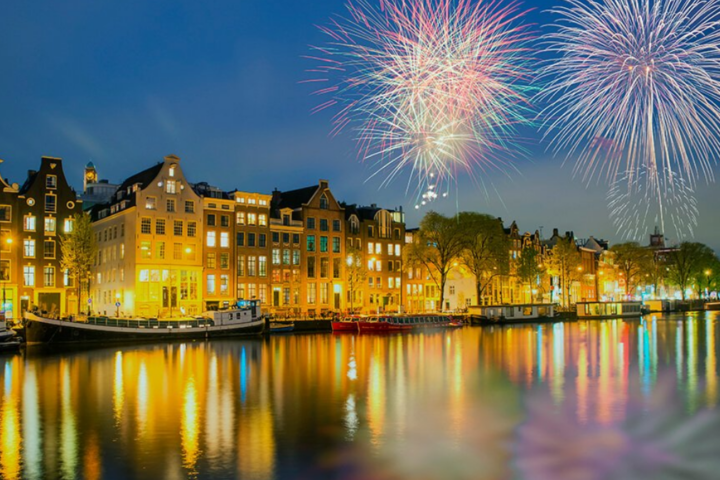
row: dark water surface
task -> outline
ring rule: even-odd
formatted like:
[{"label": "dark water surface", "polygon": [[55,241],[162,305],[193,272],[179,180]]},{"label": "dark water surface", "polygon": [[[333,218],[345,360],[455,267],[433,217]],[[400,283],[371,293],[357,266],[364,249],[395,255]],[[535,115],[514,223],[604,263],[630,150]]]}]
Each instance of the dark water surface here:
[{"label": "dark water surface", "polygon": [[651,317],[632,321],[602,321],[462,329],[391,335],[325,334],[58,351],[32,350],[16,355],[0,354],[0,479],[104,478],[391,479],[487,479],[720,478],[720,423],[718,419],[718,314],[708,313]]}]

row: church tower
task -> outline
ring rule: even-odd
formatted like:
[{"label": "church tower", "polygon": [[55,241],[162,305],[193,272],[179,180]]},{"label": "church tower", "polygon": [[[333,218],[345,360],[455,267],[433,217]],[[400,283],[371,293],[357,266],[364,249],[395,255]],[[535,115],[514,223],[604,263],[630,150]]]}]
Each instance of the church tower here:
[{"label": "church tower", "polygon": [[83,193],[87,193],[87,188],[88,184],[93,184],[98,182],[98,176],[96,168],[92,162],[89,162],[86,166],[84,170],[84,184]]}]

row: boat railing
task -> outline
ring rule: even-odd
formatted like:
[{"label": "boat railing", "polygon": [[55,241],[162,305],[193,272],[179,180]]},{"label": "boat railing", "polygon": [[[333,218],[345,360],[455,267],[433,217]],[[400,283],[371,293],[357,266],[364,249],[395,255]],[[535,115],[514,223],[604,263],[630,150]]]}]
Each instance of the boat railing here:
[{"label": "boat railing", "polygon": [[151,319],[129,319],[98,316],[91,316],[81,321],[75,323],[85,323],[93,325],[113,327],[136,328],[168,329],[175,328],[179,329],[192,328],[202,328],[214,326],[214,321],[210,319],[165,320]]}]

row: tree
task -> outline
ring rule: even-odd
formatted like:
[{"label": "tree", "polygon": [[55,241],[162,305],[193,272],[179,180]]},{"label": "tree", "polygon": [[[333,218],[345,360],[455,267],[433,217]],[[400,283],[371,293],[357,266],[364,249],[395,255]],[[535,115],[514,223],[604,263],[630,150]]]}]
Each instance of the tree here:
[{"label": "tree", "polygon": [[652,267],[653,255],[650,250],[641,246],[636,242],[629,242],[615,245],[610,249],[614,254],[614,262],[623,274],[626,280],[625,293],[627,295],[634,291],[634,288],[642,276],[649,273]]},{"label": "tree", "polygon": [[573,238],[569,237],[558,238],[557,243],[553,246],[548,259],[548,268],[551,273],[560,279],[560,287],[563,293],[562,305],[568,308],[570,303],[569,290],[572,281],[577,277],[581,263],[581,258]]},{"label": "tree", "polygon": [[[539,252],[534,247],[525,247],[521,252],[517,267],[517,275],[523,286],[531,286],[534,281],[540,276],[544,274],[545,270],[539,260]],[[535,296],[531,297],[533,302],[535,301]]]},{"label": "tree", "polygon": [[355,291],[363,286],[367,280],[368,274],[366,264],[364,266],[362,252],[356,247],[348,247],[346,250],[347,253],[346,278],[348,285],[350,297],[350,312],[353,313],[354,309]]},{"label": "tree", "polygon": [[478,304],[482,303],[483,294],[495,277],[509,274],[509,242],[499,219],[489,215],[471,212],[463,212],[458,215],[459,229],[459,234],[461,238],[461,248],[460,259],[474,277]]},{"label": "tree", "polygon": [[90,270],[94,263],[98,250],[95,236],[89,215],[83,214],[76,214],[73,218],[71,223],[73,227],[70,233],[66,232],[61,238],[61,265],[63,269],[68,271],[68,275],[74,282],[78,299],[78,311],[82,304],[82,294],[86,291],[89,298],[90,280]]},{"label": "tree", "polygon": [[679,247],[668,254],[668,278],[681,289],[683,300],[686,300],[686,294],[687,290],[693,283],[698,281],[716,258],[715,254],[710,248],[703,244],[692,242],[683,242]]},{"label": "tree", "polygon": [[447,276],[453,265],[453,261],[458,258],[463,249],[463,245],[458,220],[454,218],[449,218],[441,214],[432,211],[427,213],[421,222],[420,227],[413,239],[413,243],[406,248],[406,262],[409,267],[420,265],[426,269],[440,291],[440,301],[439,310],[442,311],[444,304],[444,292]]}]

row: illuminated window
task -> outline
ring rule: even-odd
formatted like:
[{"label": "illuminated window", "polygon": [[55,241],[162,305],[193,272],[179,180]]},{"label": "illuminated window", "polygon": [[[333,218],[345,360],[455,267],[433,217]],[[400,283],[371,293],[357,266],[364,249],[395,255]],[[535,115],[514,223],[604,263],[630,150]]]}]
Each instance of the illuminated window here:
[{"label": "illuminated window", "polygon": [[267,257],[265,256],[259,256],[258,259],[258,276],[261,277],[266,277],[267,275]]},{"label": "illuminated window", "polygon": [[23,271],[24,285],[28,287],[35,287],[35,266],[24,266]]},{"label": "illuminated window", "polygon": [[328,278],[328,274],[329,262],[328,258],[321,258],[320,269],[320,277],[323,278]]},{"label": "illuminated window", "polygon": [[156,197],[150,196],[146,198],[146,202],[145,207],[148,210],[156,210],[157,207],[156,202]]},{"label": "illuminated window", "polygon": [[312,283],[308,284],[307,295],[308,304],[314,304],[316,303],[317,295],[317,290],[316,292],[317,287],[316,284]]},{"label": "illuminated window", "polygon": [[44,268],[44,286],[47,287],[55,287],[55,268],[52,266],[47,266],[45,267]]},{"label": "illuminated window", "polygon": [[206,268],[211,269],[215,269],[216,267],[216,254],[214,253],[208,253],[207,256],[206,264]]},{"label": "illuminated window", "polygon": [[206,246],[209,247],[215,247],[216,245],[216,232],[214,231],[208,231],[206,235]]},{"label": "illuminated window", "polygon": [[388,244],[387,247],[387,254],[388,256],[392,256],[394,252],[393,246],[392,244]]},{"label": "illuminated window", "polygon": [[229,291],[229,276],[227,275],[221,275],[220,278],[220,294],[227,294]]},{"label": "illuminated window", "polygon": [[23,256],[27,258],[34,258],[36,254],[35,251],[35,240],[33,239],[26,239],[24,240],[23,251]]},{"label": "illuminated window", "polygon": [[248,225],[256,225],[257,221],[257,215],[254,213],[248,213],[247,217],[248,223]]},{"label": "illuminated window", "polygon": [[141,242],[140,243],[140,255],[142,259],[150,259],[152,255],[151,246],[151,242],[147,241],[143,241]]},{"label": "illuminated window", "polygon": [[149,282],[149,270],[147,269],[141,269],[139,273],[139,282],[144,282],[142,283]]},{"label": "illuminated window", "polygon": [[229,254],[227,253],[221,253],[220,258],[220,268],[223,269],[229,269]]},{"label": "illuminated window", "polygon": [[207,275],[207,292],[210,296],[211,295],[215,294],[216,288],[216,278],[214,274],[210,274],[212,275]]},{"label": "illuminated window", "polygon": [[284,249],[283,252],[282,261],[284,265],[290,265],[290,250],[288,249]]},{"label": "illuminated window", "polygon": [[320,303],[323,304],[328,304],[329,290],[329,284],[327,283],[323,283],[321,284],[320,295]]},{"label": "illuminated window", "polygon": [[280,249],[272,249],[272,264],[275,265],[280,265],[281,261],[281,256]]},{"label": "illuminated window", "polygon": [[368,254],[374,254],[374,243],[372,242],[368,242]]},{"label": "illuminated window", "polygon": [[395,255],[399,257],[400,255],[401,257],[401,246],[400,244],[396,244],[394,248],[395,248]]},{"label": "illuminated window", "polygon": [[293,265],[300,265],[300,251],[298,250],[293,250]]},{"label": "illuminated window", "polygon": [[262,226],[267,226],[267,216],[264,214],[260,214],[259,217],[259,225]]},{"label": "illuminated window", "polygon": [[220,235],[220,247],[223,248],[229,248],[230,244],[229,243],[229,233],[227,232],[221,232]]},{"label": "illuminated window", "polygon": [[[237,263],[237,272],[238,276],[244,276],[245,272],[245,257],[243,256],[238,256]],[[239,298],[243,298],[240,295]]]},{"label": "illuminated window", "polygon": [[165,259],[165,242],[156,242],[156,259]]},{"label": "illuminated window", "polygon": [[375,246],[375,254],[380,255],[382,252],[382,244],[378,243],[376,243]]},{"label": "illuminated window", "polygon": [[256,276],[257,268],[257,258],[254,256],[251,256],[247,257],[247,275],[252,277]]},{"label": "illuminated window", "polygon": [[122,244],[120,246],[120,259],[124,259],[125,255],[125,246],[126,245]]},{"label": "illuminated window", "polygon": [[24,231],[36,231],[36,217],[32,215],[28,215],[24,217]]},{"label": "illuminated window", "polygon": [[64,233],[72,233],[72,232],[74,228],[74,219],[72,218],[68,218],[64,220]]},{"label": "illuminated window", "polygon": [[245,225],[245,213],[243,212],[237,212],[236,215],[236,223],[239,225]]},{"label": "illuminated window", "polygon": [[176,181],[174,180],[167,180],[166,183],[166,193],[171,194],[175,194],[176,192]]},{"label": "illuminated window", "polygon": [[48,233],[53,233],[53,235],[56,231],[56,219],[53,217],[46,217],[44,222],[45,226],[45,232]]}]

